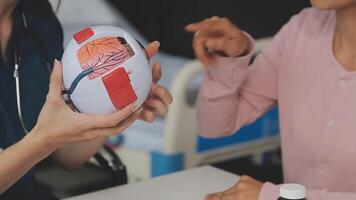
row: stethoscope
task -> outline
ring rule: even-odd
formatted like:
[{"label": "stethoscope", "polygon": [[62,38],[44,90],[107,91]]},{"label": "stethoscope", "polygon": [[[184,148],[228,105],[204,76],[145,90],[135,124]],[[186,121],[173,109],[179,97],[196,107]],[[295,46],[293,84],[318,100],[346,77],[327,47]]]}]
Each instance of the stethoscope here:
[{"label": "stethoscope", "polygon": [[21,99],[21,93],[20,78],[21,74],[20,69],[21,67],[22,57],[20,49],[20,44],[21,38],[28,36],[32,38],[37,42],[39,50],[39,53],[42,58],[44,58],[46,67],[50,76],[51,72],[51,66],[48,59],[44,46],[44,44],[40,36],[33,30],[28,27],[28,24],[26,16],[24,12],[22,12],[21,17],[23,26],[21,30],[15,34],[14,55],[14,71],[13,76],[15,80],[16,92],[16,99],[17,109],[19,120],[23,130],[26,134],[29,133],[29,129],[27,128],[25,123],[21,105],[22,104]]}]

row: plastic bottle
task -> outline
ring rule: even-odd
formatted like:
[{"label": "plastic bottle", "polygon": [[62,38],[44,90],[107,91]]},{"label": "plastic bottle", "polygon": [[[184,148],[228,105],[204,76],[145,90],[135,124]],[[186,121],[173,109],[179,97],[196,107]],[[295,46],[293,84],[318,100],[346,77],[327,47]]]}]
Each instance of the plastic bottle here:
[{"label": "plastic bottle", "polygon": [[306,197],[306,189],[303,185],[297,184],[282,184],[280,188],[280,198],[277,199],[280,200],[307,200]]}]

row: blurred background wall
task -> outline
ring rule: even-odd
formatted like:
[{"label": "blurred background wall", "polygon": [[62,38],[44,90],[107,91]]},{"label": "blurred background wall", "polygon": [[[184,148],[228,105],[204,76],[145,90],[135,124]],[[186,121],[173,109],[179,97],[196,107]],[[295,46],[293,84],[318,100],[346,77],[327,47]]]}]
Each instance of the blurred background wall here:
[{"label": "blurred background wall", "polygon": [[108,0],[149,40],[160,40],[162,43],[161,49],[167,52],[189,57],[193,57],[191,45],[191,34],[184,33],[184,26],[192,22],[196,22],[215,15],[229,18],[242,29],[250,33],[253,37],[258,38],[274,35],[289,19],[293,15],[297,13],[303,8],[309,6],[309,0],[214,0],[149,0],[145,1],[141,0]]}]

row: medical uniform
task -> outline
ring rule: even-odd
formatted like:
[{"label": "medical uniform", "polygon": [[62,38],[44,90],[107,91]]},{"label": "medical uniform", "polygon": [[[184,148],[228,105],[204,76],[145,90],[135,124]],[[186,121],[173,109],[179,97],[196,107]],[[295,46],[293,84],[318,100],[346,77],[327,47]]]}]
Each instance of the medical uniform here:
[{"label": "medical uniform", "polygon": [[[62,47],[63,37],[63,33],[61,27],[48,2],[43,0],[34,0],[30,1],[20,1],[14,11],[12,16],[13,22],[12,32],[9,39],[6,60],[1,55],[0,62],[0,148],[5,149],[22,139],[25,135],[19,120],[16,103],[16,96],[15,81],[13,77],[14,65],[14,48],[16,43],[20,50],[22,59],[20,67],[20,78],[22,109],[23,117],[27,128],[31,130],[36,123],[40,111],[44,103],[48,89],[50,73],[45,64],[45,60],[48,60],[52,65],[54,58],[60,59],[63,51]],[[54,199],[51,195],[38,185],[34,179],[32,169],[30,171],[0,196],[0,199]],[[47,56],[40,55],[39,45],[34,38],[26,34],[20,37],[20,41],[16,41],[15,35],[24,26],[21,17],[23,11],[25,13],[28,26],[39,35],[43,43]]]}]

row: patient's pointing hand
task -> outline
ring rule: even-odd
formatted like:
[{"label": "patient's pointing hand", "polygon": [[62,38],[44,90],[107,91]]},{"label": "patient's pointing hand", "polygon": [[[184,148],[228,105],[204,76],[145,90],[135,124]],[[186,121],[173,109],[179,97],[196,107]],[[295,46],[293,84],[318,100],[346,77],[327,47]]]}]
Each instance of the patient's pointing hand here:
[{"label": "patient's pointing hand", "polygon": [[214,55],[216,54],[224,56],[234,57],[243,55],[247,51],[248,47],[248,40],[241,30],[233,24],[230,20],[226,18],[222,18],[214,16],[214,17],[206,19],[200,22],[190,24],[184,28],[186,31],[194,33],[193,48],[198,59],[205,65],[212,64],[214,61]]},{"label": "patient's pointing hand", "polygon": [[[164,116],[168,111],[168,107],[172,102],[173,99],[171,95],[167,89],[161,85],[158,84],[158,82],[161,78],[161,67],[159,63],[155,63],[152,68],[152,72],[153,82],[147,98],[143,105],[143,109],[139,117],[139,119],[149,122],[153,122],[155,119],[156,115]],[[151,59],[158,51],[160,43],[156,41],[151,43],[150,43],[146,49],[149,56]]]}]

